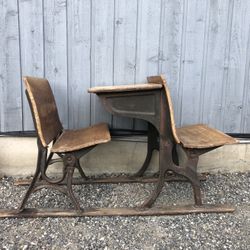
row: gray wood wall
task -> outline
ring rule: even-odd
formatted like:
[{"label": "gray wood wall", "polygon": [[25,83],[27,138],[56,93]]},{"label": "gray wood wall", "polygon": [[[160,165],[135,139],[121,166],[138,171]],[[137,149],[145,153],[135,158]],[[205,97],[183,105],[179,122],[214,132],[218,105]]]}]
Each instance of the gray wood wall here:
[{"label": "gray wood wall", "polygon": [[0,0],[0,131],[17,131],[33,129],[32,122],[21,79],[24,74],[49,78],[58,106],[63,125],[70,128],[76,128],[103,121],[109,122],[113,127],[139,129],[145,127],[143,123],[130,119],[114,117],[104,111],[97,97],[86,93],[89,86],[145,82],[146,76],[162,73],[167,77],[174,103],[177,126],[193,123],[206,123],[226,132],[243,133],[250,133],[250,0],[244,0],[66,0]]}]

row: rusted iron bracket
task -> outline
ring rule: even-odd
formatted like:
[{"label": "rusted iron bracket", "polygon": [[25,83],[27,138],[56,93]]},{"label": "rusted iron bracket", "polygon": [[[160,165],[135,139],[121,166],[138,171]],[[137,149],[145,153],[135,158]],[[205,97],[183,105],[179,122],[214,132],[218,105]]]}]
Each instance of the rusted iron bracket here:
[{"label": "rusted iron bracket", "polygon": [[[127,183],[154,183],[158,181],[158,177],[151,177],[149,176],[145,177],[124,176],[121,177],[117,177],[94,178],[89,178],[85,180],[86,179],[80,178],[73,178],[72,180],[72,184],[75,185],[99,184],[106,184]],[[188,179],[182,176],[172,174],[170,175],[165,176],[165,182],[175,182],[177,181],[184,182],[188,181]],[[16,186],[23,186],[30,185],[31,181],[30,179],[19,179],[14,182],[15,187]],[[207,178],[207,174],[200,174],[199,176],[199,180],[204,182]],[[65,185],[66,183],[64,180],[57,185]],[[45,181],[40,181],[41,184]]]}]

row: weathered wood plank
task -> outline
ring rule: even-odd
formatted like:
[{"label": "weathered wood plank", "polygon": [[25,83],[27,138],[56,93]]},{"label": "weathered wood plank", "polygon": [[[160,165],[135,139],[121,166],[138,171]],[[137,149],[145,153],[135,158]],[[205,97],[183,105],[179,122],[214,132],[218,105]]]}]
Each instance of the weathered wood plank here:
[{"label": "weathered wood plank", "polygon": [[73,0],[68,2],[68,14],[67,18],[68,38],[68,85],[69,107],[69,128],[77,128],[89,126],[90,122],[90,96],[87,92],[87,90],[90,86],[90,66],[91,26],[91,0]]},{"label": "weathered wood plank", "polygon": [[249,78],[250,50],[249,39],[250,12],[249,1],[235,0],[211,0],[203,2],[198,0],[157,0],[153,1],[145,0],[126,1],[118,0],[93,1],[89,0],[56,0],[32,1],[22,0],[14,1],[0,0],[0,113],[0,131],[28,130],[34,129],[21,82],[21,75],[45,76],[50,80],[64,126],[73,128],[84,127],[92,122],[109,121],[116,128],[125,128],[146,129],[145,124],[137,121],[132,125],[132,120],[121,118],[113,118],[107,113],[94,95],[87,94],[86,89],[90,86],[135,83],[145,82],[148,75],[165,74],[169,84],[174,103],[177,125],[193,123],[200,122],[207,123],[225,132],[250,133],[250,95]]},{"label": "weathered wood plank", "polygon": [[[114,0],[104,0],[100,1],[94,0],[92,2],[91,39],[91,86],[109,85],[113,85],[113,51],[114,29]],[[91,122],[92,124],[100,122],[107,122],[111,125],[111,115],[107,113],[97,97],[91,94]]]},{"label": "weathered wood plank", "polygon": [[[20,38],[21,60],[21,64],[22,76],[44,77],[44,66],[43,33],[43,6],[42,1],[34,2],[36,1],[19,1],[20,31]],[[25,88],[23,88],[23,130],[34,130],[34,127],[30,109],[28,103],[25,93]]]},{"label": "weathered wood plank", "polygon": [[218,130],[209,127],[205,125],[198,124],[196,125],[191,125],[179,128],[178,127],[177,131],[181,144],[186,148],[203,149],[213,148],[228,144],[235,144],[239,142],[236,139],[229,136]]},{"label": "weathered wood plank", "polygon": [[88,90],[89,93],[96,93],[96,94],[108,92],[126,92],[140,90],[149,90],[160,89],[162,88],[162,84],[156,83],[147,83],[143,84],[138,84],[134,85],[130,84],[126,85],[105,86],[101,86],[93,87]]},{"label": "weathered wood plank", "polygon": [[230,21],[232,17],[232,13],[233,1],[227,1],[216,0],[210,1],[209,12],[209,31],[207,45],[206,66],[205,71],[204,84],[203,86],[204,88],[201,102],[202,108],[201,110],[203,115],[202,122],[208,124],[217,128],[223,130],[223,115],[222,117],[223,102],[222,98],[224,89],[225,80],[225,76],[227,73],[228,68],[227,57],[229,46],[228,42],[230,38],[230,33],[231,25]]},{"label": "weathered wood plank", "polygon": [[5,1],[1,0],[0,3],[0,69],[0,89],[1,87],[0,105],[1,113],[0,111],[1,118],[1,122],[0,131],[19,131],[23,129],[22,122],[22,100],[20,68],[19,33],[19,29],[18,6],[16,1]]},{"label": "weathered wood plank", "polygon": [[167,80],[168,85],[170,89],[174,110],[175,110],[176,124],[178,127],[180,124],[179,117],[180,117],[179,113],[178,100],[178,94],[180,90],[180,84],[182,83],[180,79],[180,75],[182,62],[181,60],[182,46],[182,37],[184,29],[184,7],[185,1],[179,0],[177,1],[163,1],[162,4],[161,25],[160,42],[159,67],[159,73],[165,75]]},{"label": "weathered wood plank", "polygon": [[224,96],[224,106],[223,127],[225,132],[232,132],[241,130],[241,121],[243,104],[244,88],[245,80],[247,55],[248,41],[250,22],[250,1],[243,1],[235,0],[234,4],[232,22],[232,28],[230,40],[229,65],[226,86]]},{"label": "weathered wood plank", "polygon": [[[133,0],[129,0],[125,1],[123,0],[115,1],[115,16],[114,23],[115,21],[114,30],[114,85],[123,84],[133,84],[135,79],[135,70],[136,64],[135,60],[136,50],[136,45],[137,13],[137,1]],[[127,129],[133,129],[133,119],[119,117],[113,116],[112,127],[116,128]]]},{"label": "weathered wood plank", "polygon": [[185,40],[183,46],[185,46],[185,50],[183,60],[183,75],[182,82],[183,80],[181,107],[181,125],[184,125],[194,123],[198,123],[200,119],[199,117],[201,100],[200,96],[202,88],[202,78],[204,58],[204,52],[206,48],[206,43],[205,39],[206,33],[207,11],[207,5],[208,1],[203,2],[198,0],[191,0],[187,2],[187,11],[185,14],[187,19]]},{"label": "weathered wood plank", "polygon": [[45,76],[49,81],[51,85],[57,104],[59,112],[60,117],[63,125],[66,129],[68,126],[68,107],[67,84],[67,34],[66,27],[67,29],[66,20],[66,0],[44,0],[44,22],[45,64]]},{"label": "weathered wood plank", "polygon": [[245,70],[244,96],[243,101],[243,110],[241,120],[241,131],[244,133],[250,133],[250,26],[249,24],[248,41],[247,54]]},{"label": "weathered wood plank", "polygon": [[215,213],[234,212],[235,208],[232,206],[223,204],[215,205],[211,205],[193,206],[195,205],[175,206],[162,207],[144,208],[90,208],[83,210],[79,211],[66,209],[37,209],[33,208],[25,209],[20,213],[14,209],[8,210],[4,209],[0,209],[0,218],[25,218],[48,217],[71,217],[94,216],[144,216],[167,215],[180,215],[198,213]]},{"label": "weathered wood plank", "polygon": [[[138,0],[137,33],[137,40],[136,63],[136,73],[135,82],[137,83],[146,82],[146,77],[153,75],[158,75],[159,69],[159,61],[160,29],[161,5],[161,0],[150,1],[144,0]],[[144,122],[135,120],[135,124],[134,125],[135,129],[147,129],[147,124]]]}]

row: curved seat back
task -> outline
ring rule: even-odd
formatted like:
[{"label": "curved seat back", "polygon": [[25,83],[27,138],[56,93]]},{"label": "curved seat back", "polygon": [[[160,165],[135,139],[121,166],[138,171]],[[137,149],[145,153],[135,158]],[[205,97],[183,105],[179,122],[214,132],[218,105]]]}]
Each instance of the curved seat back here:
[{"label": "curved seat back", "polygon": [[160,76],[153,76],[147,77],[148,82],[151,83],[160,83],[163,85],[165,93],[167,104],[167,121],[170,121],[170,128],[172,136],[174,139],[176,143],[180,143],[180,140],[177,133],[175,123],[173,106],[170,93],[165,77],[162,75],[158,75]]},{"label": "curved seat back", "polygon": [[33,115],[33,118],[38,136],[43,146],[47,147],[49,143],[55,139],[61,132],[63,128],[59,118],[58,112],[55,100],[49,83],[47,79],[42,78],[28,77],[28,76],[23,78],[26,88],[26,94],[29,100],[30,107]]}]

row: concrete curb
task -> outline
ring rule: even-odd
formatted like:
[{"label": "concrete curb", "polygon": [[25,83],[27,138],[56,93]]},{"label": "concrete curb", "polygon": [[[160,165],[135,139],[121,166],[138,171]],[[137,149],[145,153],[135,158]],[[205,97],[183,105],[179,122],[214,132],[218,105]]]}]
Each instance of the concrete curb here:
[{"label": "concrete curb", "polygon": [[[119,173],[134,173],[143,163],[146,153],[146,143],[141,142],[119,141],[112,141],[106,144],[97,146],[91,152],[81,159],[81,163],[87,175]],[[0,137],[0,175],[15,176],[25,176],[32,175],[35,169],[37,153],[36,138],[30,137]],[[199,166],[199,172],[204,172],[215,173],[220,172],[224,173],[233,172],[241,172],[250,171],[250,144],[239,144],[235,145],[227,145],[206,154],[200,157]],[[158,167],[157,152],[155,152],[149,168],[148,172],[152,173],[157,171]],[[49,171],[53,174],[61,172],[61,163],[53,164],[53,170]]]}]

